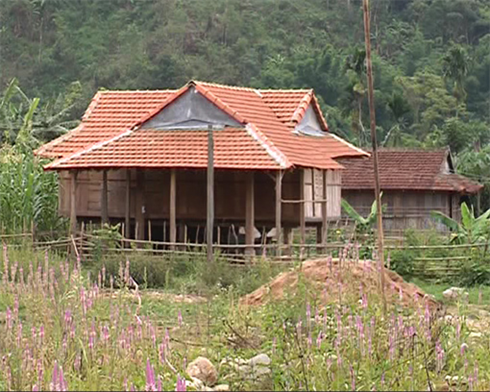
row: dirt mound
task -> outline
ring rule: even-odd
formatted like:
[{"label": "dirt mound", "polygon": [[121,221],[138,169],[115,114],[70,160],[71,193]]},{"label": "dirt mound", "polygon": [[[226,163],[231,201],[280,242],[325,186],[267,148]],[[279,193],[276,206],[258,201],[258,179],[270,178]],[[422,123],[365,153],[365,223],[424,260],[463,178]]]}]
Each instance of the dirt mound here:
[{"label": "dirt mound", "polygon": [[[305,261],[299,268],[280,274],[268,284],[262,286],[253,292],[241,298],[240,303],[244,305],[261,305],[271,300],[283,299],[287,293],[294,294],[297,288],[299,279],[306,279],[312,292],[323,293],[331,298],[336,298],[340,292],[357,291],[354,295],[358,295],[360,287],[365,293],[378,293],[378,274],[373,262],[344,262],[339,266],[339,259],[325,259]],[[390,303],[399,302],[407,306],[412,306],[422,300],[427,301],[431,308],[438,308],[440,304],[414,284],[405,282],[401,276],[390,270],[386,270],[385,279],[385,293]]]}]

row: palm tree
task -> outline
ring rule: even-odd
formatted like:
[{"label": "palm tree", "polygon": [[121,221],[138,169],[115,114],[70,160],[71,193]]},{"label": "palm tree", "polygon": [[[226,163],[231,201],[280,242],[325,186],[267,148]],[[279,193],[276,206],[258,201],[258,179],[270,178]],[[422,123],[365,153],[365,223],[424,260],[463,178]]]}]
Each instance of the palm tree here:
[{"label": "palm tree", "polygon": [[392,97],[388,102],[388,106],[393,116],[395,123],[389,130],[381,144],[384,147],[397,147],[401,145],[403,141],[402,136],[407,124],[407,120],[406,115],[410,112],[410,108],[407,102],[401,94],[397,93],[393,93]]},{"label": "palm tree", "polygon": [[366,71],[365,58],[366,54],[364,49],[356,48],[352,54],[347,57],[345,65],[349,82],[347,88],[348,96],[343,103],[345,114],[350,114],[352,118],[352,127],[358,137],[358,143],[362,145],[365,140],[367,140],[366,131],[362,122],[362,103],[365,97],[366,91],[366,86],[365,79]]},{"label": "palm tree", "polygon": [[452,80],[454,85],[453,90],[453,94],[460,104],[466,97],[466,92],[464,86],[465,79],[468,73],[469,63],[469,57],[465,49],[459,45],[453,45],[448,51],[443,58],[442,61],[444,77],[447,79]]}]

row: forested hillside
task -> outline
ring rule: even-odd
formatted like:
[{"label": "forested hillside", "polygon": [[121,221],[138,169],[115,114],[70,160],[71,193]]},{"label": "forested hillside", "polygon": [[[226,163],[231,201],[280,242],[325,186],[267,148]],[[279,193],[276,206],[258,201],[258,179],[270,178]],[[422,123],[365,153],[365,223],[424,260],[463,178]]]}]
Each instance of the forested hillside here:
[{"label": "forested hillside", "polygon": [[[265,88],[295,88],[314,87],[333,131],[359,145],[368,145],[368,117],[364,59],[361,0],[282,0],[278,1],[240,0],[2,0],[0,4],[1,84],[5,89],[14,76],[25,94],[12,92],[8,103],[18,110],[2,115],[2,138],[15,139],[16,123],[21,124],[32,97],[41,97],[33,118],[34,136],[42,140],[53,138],[73,125],[71,121],[78,118],[97,89],[142,89],[177,88],[192,78],[208,81]],[[374,51],[375,92],[379,140],[383,146],[432,148],[449,145],[454,153],[465,157],[465,172],[490,182],[490,2],[483,0],[372,0],[372,43]]]}]

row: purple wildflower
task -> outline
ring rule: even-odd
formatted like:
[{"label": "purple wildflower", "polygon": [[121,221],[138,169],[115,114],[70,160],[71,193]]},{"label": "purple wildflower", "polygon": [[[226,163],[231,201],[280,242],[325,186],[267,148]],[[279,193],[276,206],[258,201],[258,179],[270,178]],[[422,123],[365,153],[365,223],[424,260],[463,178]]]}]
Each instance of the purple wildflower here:
[{"label": "purple wildflower", "polygon": [[437,362],[437,371],[439,372],[441,371],[443,367],[444,355],[444,351],[439,340],[436,342],[436,346]]},{"label": "purple wildflower", "polygon": [[316,342],[317,344],[317,348],[319,349],[321,348],[321,344],[323,339],[323,333],[324,332],[320,331],[317,338]]},{"label": "purple wildflower", "polygon": [[154,370],[152,367],[149,359],[147,359],[146,370],[146,382],[145,391],[156,391],[156,387],[155,380]]},{"label": "purple wildflower", "polygon": [[7,307],[6,312],[6,319],[7,329],[10,330],[12,326],[12,313],[9,307]]},{"label": "purple wildflower", "polygon": [[52,380],[50,384],[50,390],[55,391],[59,390],[60,389],[58,384],[59,380],[58,371],[59,370],[57,361],[55,360],[52,378]]},{"label": "purple wildflower", "polygon": [[349,365],[351,378],[351,390],[354,391],[356,390],[356,385],[355,374],[352,365]]},{"label": "purple wildflower", "polygon": [[179,327],[182,327],[183,320],[181,311],[179,309],[178,316],[178,323]]},{"label": "purple wildflower", "polygon": [[177,377],[176,390],[178,392],[185,392],[186,390],[186,385],[185,378],[181,378],[179,374]]}]

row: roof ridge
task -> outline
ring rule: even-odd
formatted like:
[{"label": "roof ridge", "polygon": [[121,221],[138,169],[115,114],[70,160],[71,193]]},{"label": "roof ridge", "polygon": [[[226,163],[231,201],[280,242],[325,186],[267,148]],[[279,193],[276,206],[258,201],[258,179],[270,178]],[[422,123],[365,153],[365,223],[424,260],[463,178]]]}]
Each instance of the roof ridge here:
[{"label": "roof ridge", "polygon": [[307,93],[309,91],[314,89],[303,89],[297,88],[299,89],[257,89],[258,91],[267,93],[268,92],[283,92],[287,93],[294,92],[303,92]]},{"label": "roof ridge", "polygon": [[55,167],[72,159],[77,158],[86,153],[88,153],[103,147],[108,144],[112,142],[120,139],[133,133],[132,129],[123,132],[109,139],[104,140],[98,143],[92,145],[87,148],[83,148],[75,152],[70,155],[57,160],[49,164],[44,167],[45,171],[46,169],[57,168]]},{"label": "roof ridge", "polygon": [[80,132],[83,127],[83,123],[80,123],[78,126],[70,130],[66,133],[54,139],[49,142],[42,145],[34,151],[35,156],[36,155],[43,156],[43,155],[46,151],[46,150],[63,142],[70,138],[75,134],[79,132]]},{"label": "roof ridge", "polygon": [[247,123],[245,127],[250,136],[259,142],[259,143],[272,158],[283,168],[288,168],[292,166],[291,162],[289,160],[285,154],[278,148],[274,144],[269,138],[260,131],[261,130],[251,123]]},{"label": "roof ridge", "polygon": [[[357,147],[350,143],[333,133],[329,132],[324,136],[330,136],[337,140],[338,141],[345,144],[349,147],[359,152],[360,153],[364,156],[370,157],[371,155],[370,153],[365,151],[360,148]],[[336,158],[340,158],[342,156],[340,156]]]},{"label": "roof ridge", "polygon": [[196,80],[191,80],[190,83],[198,84],[206,86],[210,86],[224,88],[235,90],[239,90],[252,91],[256,89],[250,87],[236,86],[229,85],[216,83],[202,81]]},{"label": "roof ridge", "polygon": [[303,117],[307,109],[311,102],[313,94],[313,89],[309,89],[305,94],[298,105],[293,113],[293,114],[290,119],[290,123],[291,122],[299,123]]},{"label": "roof ridge", "polygon": [[113,89],[109,90],[101,90],[97,91],[97,95],[99,93],[105,94],[103,93],[160,93],[158,92],[165,93],[163,92],[170,93],[174,93],[178,91],[180,89],[156,89],[138,90],[140,89],[132,90],[127,90],[129,89],[122,90]]}]

